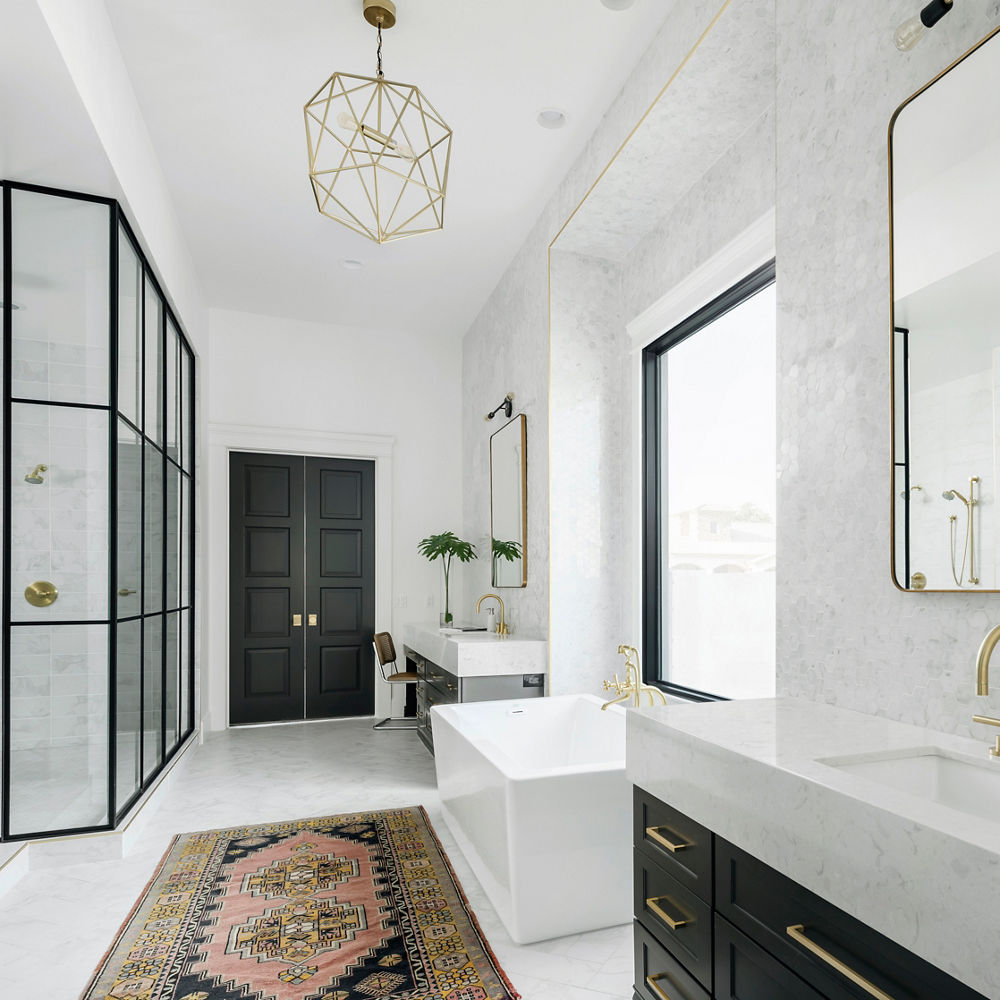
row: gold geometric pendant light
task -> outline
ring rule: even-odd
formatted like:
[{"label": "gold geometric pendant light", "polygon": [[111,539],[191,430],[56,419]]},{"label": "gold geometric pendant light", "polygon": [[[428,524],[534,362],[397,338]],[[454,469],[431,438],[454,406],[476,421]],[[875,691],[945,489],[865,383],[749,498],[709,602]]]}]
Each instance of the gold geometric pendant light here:
[{"label": "gold geometric pendant light", "polygon": [[304,107],[308,145],[310,178],[319,211],[379,244],[443,228],[452,132],[416,86],[384,80],[381,67],[382,29],[394,26],[397,14],[392,0],[364,0],[364,18],[378,28],[378,70],[376,78],[335,72]]}]

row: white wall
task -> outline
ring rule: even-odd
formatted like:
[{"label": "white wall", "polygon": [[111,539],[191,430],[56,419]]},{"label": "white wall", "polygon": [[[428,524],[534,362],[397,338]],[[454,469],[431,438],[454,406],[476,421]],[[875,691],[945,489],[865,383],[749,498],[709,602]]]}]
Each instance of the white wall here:
[{"label": "white wall", "polygon": [[[335,440],[353,439],[353,445],[363,450],[371,437],[390,438],[392,462],[389,613],[376,626],[398,632],[403,622],[436,621],[442,595],[440,563],[431,564],[417,553],[417,542],[428,534],[461,527],[462,487],[460,354],[454,343],[419,340],[403,332],[377,332],[221,310],[210,311],[211,375],[207,388],[209,433],[214,443],[238,433],[242,450],[252,450],[255,437],[266,452],[277,438],[308,445],[309,454],[337,454]],[[208,493],[209,561],[207,616],[210,627],[205,726],[214,730],[227,723],[228,465],[224,446],[212,444]],[[461,605],[462,583],[459,575],[452,585],[452,612],[464,617],[473,609]],[[379,715],[387,708],[382,692],[375,708]]]}]

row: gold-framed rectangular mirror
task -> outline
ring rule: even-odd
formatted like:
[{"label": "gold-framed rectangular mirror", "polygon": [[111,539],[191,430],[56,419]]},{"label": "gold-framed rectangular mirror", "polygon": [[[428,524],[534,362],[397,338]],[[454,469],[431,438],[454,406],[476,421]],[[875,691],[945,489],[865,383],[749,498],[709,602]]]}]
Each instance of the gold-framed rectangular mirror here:
[{"label": "gold-framed rectangular mirror", "polygon": [[997,469],[1000,465],[1000,186],[995,182],[1000,165],[1000,120],[995,109],[1000,86],[1000,45],[998,28],[902,104],[891,118],[889,134],[892,340],[892,569],[895,585],[906,591],[997,591],[1000,587],[1000,530],[997,507]]},{"label": "gold-framed rectangular mirror", "polygon": [[519,414],[492,435],[490,442],[491,505],[491,582],[493,587],[525,587],[527,583],[526,545],[527,505],[526,418],[524,414]]}]

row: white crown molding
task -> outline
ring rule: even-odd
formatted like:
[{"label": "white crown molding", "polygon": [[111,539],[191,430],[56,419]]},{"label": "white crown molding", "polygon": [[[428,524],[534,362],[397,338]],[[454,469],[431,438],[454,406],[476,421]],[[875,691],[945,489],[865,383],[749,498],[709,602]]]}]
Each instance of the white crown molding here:
[{"label": "white crown molding", "polygon": [[210,421],[208,426],[209,446],[221,446],[236,450],[243,448],[258,452],[333,455],[340,457],[391,457],[395,441],[393,436],[322,431],[314,429],[236,424]]},{"label": "white crown molding", "polygon": [[626,329],[634,350],[642,348],[666,332],[757,268],[775,257],[775,211],[771,209],[677,285],[627,324]]}]

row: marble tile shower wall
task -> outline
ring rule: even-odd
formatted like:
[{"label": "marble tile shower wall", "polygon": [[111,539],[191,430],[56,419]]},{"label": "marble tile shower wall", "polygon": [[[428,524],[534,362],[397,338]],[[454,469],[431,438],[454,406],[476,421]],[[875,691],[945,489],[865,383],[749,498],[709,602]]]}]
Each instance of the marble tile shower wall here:
[{"label": "marble tile shower wall", "polygon": [[887,128],[895,108],[998,24],[1000,5],[994,0],[969,0],[958,5],[912,53],[900,54],[891,43],[895,25],[915,11],[912,4],[869,5],[863,18],[847,5],[777,2],[777,144],[779,505],[778,638],[778,693],[832,703],[946,731],[969,732],[972,712],[996,715],[1000,709],[1000,684],[990,699],[975,698],[973,661],[979,641],[1000,613],[996,594],[903,594],[894,589],[889,574],[890,469]]},{"label": "marble tile shower wall", "polygon": [[13,397],[43,400],[65,400],[102,404],[107,403],[107,345],[89,345],[51,342],[20,335],[13,340],[11,368]]}]

